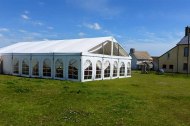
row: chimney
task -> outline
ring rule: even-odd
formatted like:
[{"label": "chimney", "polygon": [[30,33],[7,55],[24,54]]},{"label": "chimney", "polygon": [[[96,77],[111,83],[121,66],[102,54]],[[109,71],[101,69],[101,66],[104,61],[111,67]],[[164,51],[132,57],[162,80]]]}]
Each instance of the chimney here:
[{"label": "chimney", "polygon": [[131,48],[130,50],[130,54],[136,53],[135,52],[135,48]]},{"label": "chimney", "polygon": [[185,36],[188,36],[188,33],[190,33],[190,27],[188,26],[186,27],[185,28]]}]

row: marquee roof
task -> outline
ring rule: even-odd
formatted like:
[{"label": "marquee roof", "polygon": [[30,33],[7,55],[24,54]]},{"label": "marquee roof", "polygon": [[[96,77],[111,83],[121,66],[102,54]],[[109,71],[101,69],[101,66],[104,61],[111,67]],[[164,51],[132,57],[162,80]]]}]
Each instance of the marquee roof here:
[{"label": "marquee roof", "polygon": [[[128,55],[124,49],[119,46],[118,42],[112,37],[99,37],[97,38],[89,38],[77,39],[59,40],[48,40],[44,41],[28,42],[21,42],[5,47],[0,49],[0,53],[81,53],[85,52],[101,54],[101,51],[99,50],[104,50],[104,55],[107,50],[107,53],[110,52],[111,48],[110,44],[108,43],[113,42],[115,43],[113,44],[118,44],[118,48],[120,48],[121,55],[124,56],[128,56]],[[100,46],[104,46],[103,49],[101,49],[102,47]],[[110,48],[110,49],[106,49],[106,48]]]}]

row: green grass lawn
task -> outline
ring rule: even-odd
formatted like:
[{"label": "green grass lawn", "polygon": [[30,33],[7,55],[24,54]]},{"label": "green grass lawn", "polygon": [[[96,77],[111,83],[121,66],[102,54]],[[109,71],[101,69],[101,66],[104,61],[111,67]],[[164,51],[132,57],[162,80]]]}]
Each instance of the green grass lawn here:
[{"label": "green grass lawn", "polygon": [[163,75],[149,74],[141,74],[138,72],[133,72],[132,77],[130,78],[88,82],[83,83],[57,80],[41,79],[27,78],[3,75],[0,75],[0,125],[5,126],[58,126],[60,125],[91,126],[107,125],[116,126],[190,126],[190,78],[185,75],[167,74]]}]

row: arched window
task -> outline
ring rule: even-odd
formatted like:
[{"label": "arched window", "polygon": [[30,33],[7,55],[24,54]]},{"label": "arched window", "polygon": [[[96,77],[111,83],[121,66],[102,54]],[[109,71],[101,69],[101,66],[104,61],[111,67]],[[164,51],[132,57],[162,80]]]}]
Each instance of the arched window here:
[{"label": "arched window", "polygon": [[127,64],[127,75],[130,76],[131,74],[131,63],[129,61]]},{"label": "arched window", "polygon": [[71,59],[69,62],[68,76],[68,78],[73,79],[78,79],[78,63],[76,59]]},{"label": "arched window", "polygon": [[13,63],[13,73],[15,74],[19,74],[19,60],[16,58],[14,58]]},{"label": "arched window", "polygon": [[116,77],[117,75],[118,68],[118,64],[117,61],[114,61],[113,68],[113,77]]},{"label": "arched window", "polygon": [[55,77],[62,78],[63,78],[63,63],[62,59],[57,59],[55,63],[55,73],[56,71]]},{"label": "arched window", "polygon": [[84,65],[84,79],[92,79],[92,62],[90,60],[86,60],[85,64]]},{"label": "arched window", "polygon": [[110,62],[108,61],[107,60],[104,64],[104,77],[110,77]]},{"label": "arched window", "polygon": [[51,77],[51,61],[49,59],[45,59],[43,62],[43,76],[47,77]]},{"label": "arched window", "polygon": [[96,79],[101,78],[101,75],[102,65],[101,61],[97,61],[96,66]]},{"label": "arched window", "polygon": [[28,59],[24,59],[22,62],[22,74],[27,75],[29,75],[29,63]]},{"label": "arched window", "polygon": [[124,62],[121,62],[120,69],[120,76],[124,76],[125,74],[125,66]]},{"label": "arched window", "polygon": [[39,76],[39,61],[37,59],[33,59],[32,62],[32,75],[35,76]]}]

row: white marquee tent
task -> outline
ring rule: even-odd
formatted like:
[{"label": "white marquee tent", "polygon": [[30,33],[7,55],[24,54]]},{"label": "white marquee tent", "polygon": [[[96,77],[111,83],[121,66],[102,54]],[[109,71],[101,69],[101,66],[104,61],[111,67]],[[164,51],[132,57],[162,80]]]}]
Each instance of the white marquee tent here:
[{"label": "white marquee tent", "polygon": [[50,78],[66,80],[87,81],[107,79],[121,78],[126,77],[131,77],[131,58],[123,48],[119,44],[113,37],[100,37],[98,38],[86,38],[82,39],[60,40],[52,40],[33,42],[22,42],[11,45],[0,49],[0,53],[2,62],[2,70],[4,74],[18,75],[19,76],[33,77]]}]

